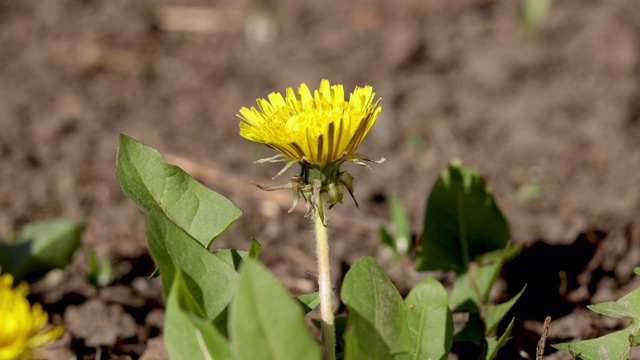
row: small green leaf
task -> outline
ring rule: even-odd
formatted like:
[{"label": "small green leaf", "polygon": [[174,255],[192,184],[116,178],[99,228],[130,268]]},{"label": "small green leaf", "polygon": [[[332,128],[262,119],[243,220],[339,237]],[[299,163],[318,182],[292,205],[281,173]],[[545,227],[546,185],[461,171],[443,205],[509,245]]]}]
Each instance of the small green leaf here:
[{"label": "small green leaf", "polygon": [[382,244],[386,245],[395,253],[397,253],[396,243],[395,242],[395,238],[386,230],[384,226],[379,227],[379,236]]},{"label": "small green leaf", "polygon": [[341,297],[348,309],[348,327],[345,340],[345,359],[390,359],[392,355],[413,350],[407,321],[405,305],[398,291],[382,268],[370,257],[364,257],[356,262],[347,273],[344,278]]},{"label": "small green leaf", "polygon": [[18,280],[35,275],[41,275],[45,272],[54,268],[64,268],[71,260],[72,256],[80,244],[80,237],[84,229],[83,224],[63,219],[55,219],[37,222],[26,225],[16,239],[9,243],[0,243],[0,266],[3,272],[11,273]]},{"label": "small green leaf", "polygon": [[548,17],[548,13],[551,6],[551,0],[524,0],[521,13],[522,19],[522,23],[526,31],[532,33],[536,31]]},{"label": "small green leaf", "polygon": [[198,316],[203,311],[190,293],[184,281],[179,268],[175,273],[167,301],[166,313],[164,327],[164,343],[171,359],[181,359],[190,360],[194,359],[213,360],[222,360],[231,359],[231,351],[226,339],[210,322]]},{"label": "small green leaf", "polygon": [[526,286],[515,296],[509,300],[501,304],[489,306],[487,309],[485,320],[485,335],[488,336],[492,334],[502,320],[525,291]]},{"label": "small green leaf", "polygon": [[265,268],[254,259],[247,259],[242,266],[240,279],[236,295],[230,305],[230,331],[234,358],[239,360],[246,359],[256,360],[265,359],[295,360],[302,359],[320,359],[321,355],[320,345],[313,339],[305,323],[303,312],[297,301],[292,298],[280,282]]},{"label": "small green leaf", "polygon": [[395,231],[394,249],[398,255],[406,255],[410,251],[410,247],[412,236],[410,227],[409,218],[403,205],[398,197],[391,197],[389,201],[391,218],[394,225]]},{"label": "small green leaf", "polygon": [[319,295],[317,291],[313,293],[305,294],[296,297],[296,298],[300,303],[302,306],[304,313],[306,314],[310,312],[316,308],[320,303]]},{"label": "small green leaf", "polygon": [[394,226],[394,234],[390,234],[384,227],[380,227],[379,231],[379,235],[382,243],[390,247],[393,251],[395,255],[405,256],[411,251],[411,243],[412,237],[409,220],[408,216],[403,205],[397,197],[391,197],[389,201],[391,219]]},{"label": "small green leaf", "polygon": [[162,211],[152,208],[149,212],[146,229],[149,248],[151,254],[158,266],[161,274],[165,296],[173,281],[177,269],[181,270],[186,285],[197,302],[205,312],[208,319],[215,319],[228,305],[235,293],[239,276],[234,267],[212,253],[211,253],[182,229],[172,222]]},{"label": "small green leaf", "polygon": [[114,277],[113,272],[113,268],[110,263],[109,259],[104,259],[98,260],[96,253],[93,251],[88,251],[89,265],[89,273],[88,275],[90,283],[99,289],[103,288],[109,285],[112,281]]},{"label": "small green leaf", "polygon": [[261,250],[262,246],[261,245],[257,240],[253,239],[251,240],[251,244],[249,252],[249,256],[254,259],[257,259]]},{"label": "small green leaf", "polygon": [[447,293],[441,283],[432,278],[426,278],[416,285],[410,292],[405,300],[409,328],[414,344],[411,359],[446,359],[453,341],[453,324],[452,315],[448,305],[448,298]]},{"label": "small green leaf", "polygon": [[487,344],[487,349],[485,357],[485,360],[489,360],[495,358],[500,348],[504,346],[507,342],[513,328],[514,322],[513,318],[499,339],[491,338],[486,338]]},{"label": "small green leaf", "polygon": [[221,195],[209,189],[191,177],[177,166],[167,164],[156,150],[140,143],[125,135],[120,135],[120,145],[117,157],[117,177],[124,193],[147,214],[153,206],[162,210],[166,216],[204,246],[208,248],[214,240],[242,215],[242,211],[236,207],[233,203]]},{"label": "small green leaf", "polygon": [[455,271],[461,273],[467,271],[471,262],[478,256],[491,251],[504,248],[510,238],[508,225],[507,221],[495,202],[491,191],[483,179],[473,170],[464,166],[458,161],[453,161],[441,174],[439,179],[434,186],[429,196],[426,209],[423,232],[420,241],[416,265],[417,270]]}]

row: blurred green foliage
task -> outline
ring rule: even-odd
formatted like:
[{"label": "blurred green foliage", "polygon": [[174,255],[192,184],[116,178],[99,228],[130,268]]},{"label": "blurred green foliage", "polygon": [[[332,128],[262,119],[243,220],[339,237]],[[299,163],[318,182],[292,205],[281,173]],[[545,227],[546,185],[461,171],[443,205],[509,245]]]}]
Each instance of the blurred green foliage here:
[{"label": "blurred green foliage", "polygon": [[3,272],[11,273],[18,280],[24,279],[35,280],[53,268],[64,268],[69,264],[74,253],[80,245],[81,235],[84,229],[84,224],[64,219],[52,219],[28,224],[17,235],[7,239],[0,239],[0,267]]}]

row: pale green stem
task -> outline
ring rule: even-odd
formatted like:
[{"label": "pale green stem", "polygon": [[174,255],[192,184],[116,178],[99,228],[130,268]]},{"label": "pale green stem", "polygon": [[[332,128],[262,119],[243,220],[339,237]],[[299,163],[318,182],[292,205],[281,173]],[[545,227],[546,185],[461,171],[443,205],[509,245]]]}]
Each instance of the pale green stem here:
[{"label": "pale green stem", "polygon": [[[323,350],[323,360],[334,360],[336,344],[334,325],[333,302],[333,297],[331,281],[330,268],[329,247],[327,235],[327,231],[321,215],[325,211],[318,211],[317,208],[314,212],[318,274],[321,326],[321,339]],[[316,207],[325,206],[322,192],[318,197]]]}]

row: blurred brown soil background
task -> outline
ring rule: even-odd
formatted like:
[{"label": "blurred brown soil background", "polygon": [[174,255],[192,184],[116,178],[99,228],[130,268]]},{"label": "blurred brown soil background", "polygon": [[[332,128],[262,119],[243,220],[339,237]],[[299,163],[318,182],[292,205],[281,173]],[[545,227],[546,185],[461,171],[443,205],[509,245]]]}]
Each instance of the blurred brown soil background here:
[{"label": "blurred brown soil background", "polygon": [[[379,243],[378,228],[388,224],[387,199],[397,195],[409,210],[413,231],[419,235],[427,195],[440,170],[456,156],[485,176],[511,225],[513,241],[528,248],[505,270],[496,292],[496,300],[514,295],[527,282],[530,288],[514,313],[518,322],[511,342],[500,358],[513,359],[527,353],[533,356],[544,317],[551,314],[550,342],[597,336],[624,326],[624,322],[596,316],[583,307],[590,302],[613,300],[640,285],[631,272],[640,262],[640,3],[635,0],[589,1],[553,1],[549,14],[536,32],[523,31],[519,1],[269,1],[48,1],[5,1],[0,3],[0,234],[34,221],[60,216],[87,222],[82,247],[67,270],[55,271],[34,285],[34,300],[43,301],[54,321],[66,324],[69,333],[49,353],[50,358],[134,358],[161,355],[162,298],[158,280],[146,280],[154,266],[146,251],[143,213],[123,195],[115,177],[115,159],[120,132],[151,146],[213,189],[232,199],[246,214],[213,246],[247,249],[252,237],[263,244],[261,258],[294,294],[315,290],[313,238],[302,211],[287,215],[290,195],[260,192],[251,182],[269,185],[279,166],[253,164],[254,160],[274,154],[270,149],[244,140],[238,134],[238,109],[256,104],[254,99],[304,82],[315,88],[322,77],[345,85],[347,92],[357,85],[371,85],[382,99],[383,113],[359,151],[375,158],[385,156],[388,161],[369,170],[352,166],[360,211],[350,200],[330,211],[330,232],[335,277],[362,255],[372,255],[385,265],[403,292],[424,275],[390,263]],[[119,275],[113,286],[97,291],[86,283],[88,250],[112,261]],[[569,358],[554,353],[548,358]]]}]

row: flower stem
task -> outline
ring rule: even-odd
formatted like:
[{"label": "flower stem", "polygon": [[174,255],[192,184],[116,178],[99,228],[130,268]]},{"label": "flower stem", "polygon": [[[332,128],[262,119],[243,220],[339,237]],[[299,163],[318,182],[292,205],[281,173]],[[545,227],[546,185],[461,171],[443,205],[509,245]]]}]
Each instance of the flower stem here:
[{"label": "flower stem", "polygon": [[[314,210],[314,220],[315,226],[319,292],[321,325],[321,340],[323,348],[323,360],[334,360],[336,343],[334,325],[333,298],[330,271],[329,248],[326,228],[321,214],[325,213],[323,208]],[[325,206],[322,192],[317,199],[316,207],[321,207]]]}]

